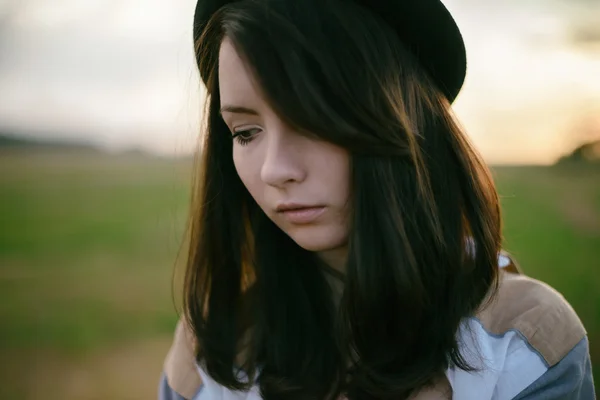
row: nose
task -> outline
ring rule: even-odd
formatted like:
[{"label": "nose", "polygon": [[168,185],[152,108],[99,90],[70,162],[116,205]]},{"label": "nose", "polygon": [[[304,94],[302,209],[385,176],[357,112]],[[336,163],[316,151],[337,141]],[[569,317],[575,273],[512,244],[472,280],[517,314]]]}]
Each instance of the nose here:
[{"label": "nose", "polygon": [[263,164],[261,170],[261,179],[267,184],[275,187],[282,188],[290,183],[301,182],[306,178],[307,171],[303,162],[303,152],[295,134],[280,132],[272,132],[268,136],[266,147]]}]

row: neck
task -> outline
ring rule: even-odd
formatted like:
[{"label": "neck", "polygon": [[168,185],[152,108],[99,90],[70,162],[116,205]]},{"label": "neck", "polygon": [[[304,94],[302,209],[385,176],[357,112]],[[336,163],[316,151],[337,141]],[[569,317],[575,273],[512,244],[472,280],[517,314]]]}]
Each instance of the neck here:
[{"label": "neck", "polygon": [[347,258],[347,249],[345,246],[342,248],[335,249],[324,252],[320,252],[318,255],[323,264],[324,275],[332,290],[333,300],[336,310],[339,306],[344,289],[345,275],[346,270],[345,266]]},{"label": "neck", "polygon": [[337,273],[345,274],[345,268],[347,257],[347,249],[346,245],[341,247],[324,251],[318,253],[318,257],[333,270],[337,271]]}]

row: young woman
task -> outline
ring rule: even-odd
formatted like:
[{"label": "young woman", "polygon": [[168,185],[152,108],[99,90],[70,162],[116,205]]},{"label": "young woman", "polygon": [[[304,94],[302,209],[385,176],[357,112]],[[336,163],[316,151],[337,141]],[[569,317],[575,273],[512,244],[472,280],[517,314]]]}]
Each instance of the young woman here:
[{"label": "young woman", "polygon": [[195,13],[194,34],[199,72],[208,90],[205,131],[197,186],[194,191],[189,256],[184,289],[184,312],[166,361],[159,398],[209,400],[252,399],[496,399],[590,399],[594,397],[587,338],[580,321],[566,301],[549,286],[522,275],[501,249],[501,219],[498,198],[488,170],[451,114],[451,104],[462,86],[466,68],[464,45],[458,28],[440,0],[199,0]]}]

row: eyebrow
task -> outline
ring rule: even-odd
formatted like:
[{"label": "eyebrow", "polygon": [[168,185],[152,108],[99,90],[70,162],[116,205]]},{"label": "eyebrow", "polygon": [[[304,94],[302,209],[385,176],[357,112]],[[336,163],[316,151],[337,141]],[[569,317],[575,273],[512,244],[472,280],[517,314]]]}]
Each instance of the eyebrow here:
[{"label": "eyebrow", "polygon": [[225,112],[242,114],[257,115],[259,115],[257,111],[253,109],[245,107],[230,105],[226,105],[220,108],[220,114],[222,114]]}]

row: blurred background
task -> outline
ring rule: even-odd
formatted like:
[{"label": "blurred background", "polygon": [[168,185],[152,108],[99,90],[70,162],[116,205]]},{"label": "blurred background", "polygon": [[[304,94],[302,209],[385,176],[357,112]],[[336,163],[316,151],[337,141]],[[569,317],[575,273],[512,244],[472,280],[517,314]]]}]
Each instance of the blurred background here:
[{"label": "blurred background", "polygon": [[[191,24],[195,0],[0,0],[0,355],[0,399],[153,399],[176,318],[172,297],[173,267],[178,263],[188,203],[192,153],[196,147],[203,91],[194,70]],[[600,382],[600,0],[445,0],[464,33],[470,66],[464,88],[454,108],[472,139],[492,167],[501,197],[505,221],[505,248],[515,256],[527,274],[550,283],[569,300],[587,327],[598,387]]]}]

